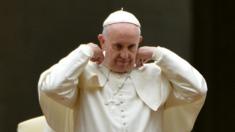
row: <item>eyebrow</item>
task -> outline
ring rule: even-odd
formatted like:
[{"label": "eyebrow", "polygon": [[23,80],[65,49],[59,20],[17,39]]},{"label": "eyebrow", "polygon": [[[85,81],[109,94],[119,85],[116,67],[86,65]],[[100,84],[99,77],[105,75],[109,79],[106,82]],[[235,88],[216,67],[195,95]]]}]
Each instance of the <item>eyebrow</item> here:
[{"label": "eyebrow", "polygon": [[[118,43],[113,43],[113,45],[124,45],[122,43],[116,42]],[[131,44],[129,44],[128,47],[131,46],[136,46],[138,44],[133,43]]]},{"label": "eyebrow", "polygon": [[132,47],[138,45],[136,44],[131,44],[127,47]]}]

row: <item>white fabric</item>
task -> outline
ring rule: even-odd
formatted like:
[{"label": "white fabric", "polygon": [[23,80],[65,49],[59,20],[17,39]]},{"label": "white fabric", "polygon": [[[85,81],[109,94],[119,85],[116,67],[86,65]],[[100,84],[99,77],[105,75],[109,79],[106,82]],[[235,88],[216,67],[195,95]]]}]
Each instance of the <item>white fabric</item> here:
[{"label": "white fabric", "polygon": [[111,24],[120,23],[129,23],[139,26],[137,27],[141,27],[140,23],[136,17],[131,13],[126,11],[120,10],[118,11],[116,11],[112,13],[107,17],[103,23],[103,27],[104,27]]},{"label": "white fabric", "polygon": [[[184,60],[172,52],[162,47],[157,47],[153,58],[157,62],[148,64],[140,68],[132,70],[128,79],[119,94],[123,93],[123,97],[113,98],[117,104],[124,100],[123,105],[105,105],[110,96],[111,89],[115,89],[116,85],[106,84],[106,78],[103,74],[102,68],[100,69],[95,63],[89,62],[89,58],[93,55],[91,50],[87,45],[82,45],[66,57],[46,71],[41,76],[39,82],[39,97],[41,106],[44,114],[50,126],[57,132],[85,132],[100,131],[104,132],[117,131],[123,131],[164,132],[187,132],[191,131],[197,116],[204,102],[207,89],[205,81],[199,72]],[[122,108],[125,116],[125,121],[122,117]],[[110,76],[115,79],[115,75]]]},{"label": "white fabric", "polygon": [[48,125],[44,116],[39,116],[41,117],[37,117],[24,121],[19,123],[17,127],[17,132],[54,132]]},{"label": "white fabric", "polygon": [[[79,109],[77,120],[79,120],[75,122],[80,122],[76,126],[76,132],[127,132],[162,132],[162,108],[157,111],[153,111],[139,98],[137,94],[131,77],[128,77],[128,75],[118,75],[114,73],[109,74],[108,70],[104,67],[100,65],[100,70],[106,74],[106,76],[109,76],[109,80],[106,84],[102,89],[96,91],[96,92],[84,89],[80,90],[80,104],[77,109]],[[118,87],[124,83],[125,82],[122,88],[118,89]],[[125,81],[126,77],[128,79]]]}]

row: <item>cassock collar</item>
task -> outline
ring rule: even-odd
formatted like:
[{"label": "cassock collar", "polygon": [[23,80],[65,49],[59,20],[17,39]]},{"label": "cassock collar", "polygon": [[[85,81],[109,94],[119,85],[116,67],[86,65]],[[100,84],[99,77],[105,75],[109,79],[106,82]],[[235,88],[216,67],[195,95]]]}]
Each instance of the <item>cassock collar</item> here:
[{"label": "cassock collar", "polygon": [[[166,86],[162,84],[163,79],[162,81],[161,69],[155,64],[147,64],[143,66],[144,67],[133,69],[130,73],[131,80],[132,80],[135,87],[137,93],[141,100],[150,108],[155,111],[157,111],[160,106],[164,103],[168,95],[167,88],[164,87]],[[92,85],[95,86],[95,85],[101,88],[104,86],[107,80],[107,76],[109,71],[107,68],[102,65],[96,65],[95,63],[96,74],[93,73],[90,79],[92,79]],[[98,80],[99,81],[94,81],[94,80]]]}]

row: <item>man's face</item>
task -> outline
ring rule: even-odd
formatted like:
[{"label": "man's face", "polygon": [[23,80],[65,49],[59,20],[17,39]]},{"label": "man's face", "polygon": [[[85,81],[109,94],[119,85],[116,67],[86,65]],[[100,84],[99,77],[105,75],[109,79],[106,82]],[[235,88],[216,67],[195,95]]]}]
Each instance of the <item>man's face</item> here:
[{"label": "man's face", "polygon": [[117,24],[109,25],[109,27],[107,27],[106,33],[98,36],[102,48],[105,52],[104,65],[114,72],[123,73],[130,71],[134,66],[139,44],[142,38],[140,35],[139,29],[135,25],[126,23],[119,23]]}]

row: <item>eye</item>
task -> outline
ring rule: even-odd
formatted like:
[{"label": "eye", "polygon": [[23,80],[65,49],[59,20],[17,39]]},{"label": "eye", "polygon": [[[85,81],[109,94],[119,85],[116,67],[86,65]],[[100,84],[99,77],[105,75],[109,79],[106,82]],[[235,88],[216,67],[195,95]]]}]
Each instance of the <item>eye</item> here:
[{"label": "eye", "polygon": [[129,45],[128,48],[130,51],[134,51],[136,48],[136,44],[131,44],[133,45]]},{"label": "eye", "polygon": [[114,47],[116,50],[120,50],[124,47],[120,44],[115,44]]}]

